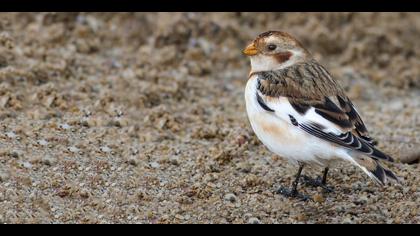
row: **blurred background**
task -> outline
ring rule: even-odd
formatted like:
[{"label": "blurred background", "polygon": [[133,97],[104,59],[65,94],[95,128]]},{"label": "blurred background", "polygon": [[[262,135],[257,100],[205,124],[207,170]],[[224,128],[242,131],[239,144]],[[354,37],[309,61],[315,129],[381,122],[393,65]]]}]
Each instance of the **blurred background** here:
[{"label": "blurred background", "polygon": [[[306,222],[313,223],[419,222],[419,183],[420,131],[420,14],[416,13],[0,13],[0,223],[49,223],[53,222],[78,223],[286,223]],[[319,201],[306,204],[293,202],[272,193],[276,186],[288,183],[295,171],[291,166],[265,149],[254,136],[246,117],[243,93],[249,70],[249,62],[241,50],[259,34],[269,30],[282,30],[294,35],[342,84],[360,112],[372,134],[379,142],[379,147],[399,160],[393,170],[407,182],[403,189],[393,188],[383,195],[374,194],[379,188],[368,181],[361,172],[347,165],[332,172],[337,192],[326,199],[314,189],[309,190]]]}]

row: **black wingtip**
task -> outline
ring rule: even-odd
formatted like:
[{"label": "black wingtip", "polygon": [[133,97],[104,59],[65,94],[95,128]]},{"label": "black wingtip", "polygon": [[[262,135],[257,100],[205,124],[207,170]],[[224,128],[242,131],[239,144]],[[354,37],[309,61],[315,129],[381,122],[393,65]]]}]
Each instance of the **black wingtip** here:
[{"label": "black wingtip", "polygon": [[392,171],[385,168],[384,167],[384,171],[387,177],[388,177],[395,180],[396,181],[400,184],[401,184],[401,181],[399,179]]},{"label": "black wingtip", "polygon": [[376,168],[372,171],[371,172],[376,178],[377,179],[379,184],[383,186],[384,184],[385,186],[386,178],[386,174],[384,170],[384,168],[382,168],[378,162]]},{"label": "black wingtip", "polygon": [[393,179],[394,180],[398,183],[400,184],[400,181],[398,177],[390,170],[385,168],[379,164],[379,162],[378,161],[376,167],[374,170],[370,171],[375,177],[378,183],[382,186],[383,186],[386,184],[387,178]]},{"label": "black wingtip", "polygon": [[377,158],[391,162],[395,162],[394,158],[392,158],[392,157],[373,147],[370,147],[374,150],[373,151],[371,155],[375,158]]}]

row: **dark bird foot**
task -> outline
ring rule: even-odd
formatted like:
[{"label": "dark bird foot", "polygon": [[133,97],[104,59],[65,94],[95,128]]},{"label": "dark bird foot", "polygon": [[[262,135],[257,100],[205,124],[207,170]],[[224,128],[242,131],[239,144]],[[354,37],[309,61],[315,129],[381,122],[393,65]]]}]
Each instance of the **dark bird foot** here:
[{"label": "dark bird foot", "polygon": [[330,186],[327,186],[326,184],[321,177],[314,179],[308,176],[304,175],[303,177],[302,175],[302,181],[305,185],[315,187],[320,187],[327,193],[329,193],[334,192],[334,188]]},{"label": "dark bird foot", "polygon": [[299,199],[303,201],[311,200],[312,199],[308,196],[300,193],[296,190],[283,187],[280,187],[276,192],[276,193],[284,196],[288,198],[294,198]]}]

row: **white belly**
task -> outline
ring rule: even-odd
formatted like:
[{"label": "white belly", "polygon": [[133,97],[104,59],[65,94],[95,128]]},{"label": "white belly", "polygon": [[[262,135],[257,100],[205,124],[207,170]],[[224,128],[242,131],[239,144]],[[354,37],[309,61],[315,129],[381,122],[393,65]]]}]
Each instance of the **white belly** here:
[{"label": "white belly", "polygon": [[283,117],[288,117],[288,113],[281,117],[271,112],[264,110],[258,103],[256,98],[257,86],[257,77],[252,78],[251,76],[247,84],[245,92],[246,108],[251,125],[255,133],[260,140],[269,150],[282,157],[287,159],[292,162],[302,162],[310,164],[315,164],[325,166],[339,155],[342,149],[309,134],[291,124],[290,120],[283,119]]}]

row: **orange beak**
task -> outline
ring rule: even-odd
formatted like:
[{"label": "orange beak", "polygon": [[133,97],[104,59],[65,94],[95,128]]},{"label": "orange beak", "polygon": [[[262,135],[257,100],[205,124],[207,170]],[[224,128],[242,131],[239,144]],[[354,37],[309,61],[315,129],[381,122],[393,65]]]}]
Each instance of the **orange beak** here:
[{"label": "orange beak", "polygon": [[258,52],[257,48],[255,47],[254,43],[252,43],[248,45],[243,51],[244,54],[248,56],[253,56],[257,54]]}]

